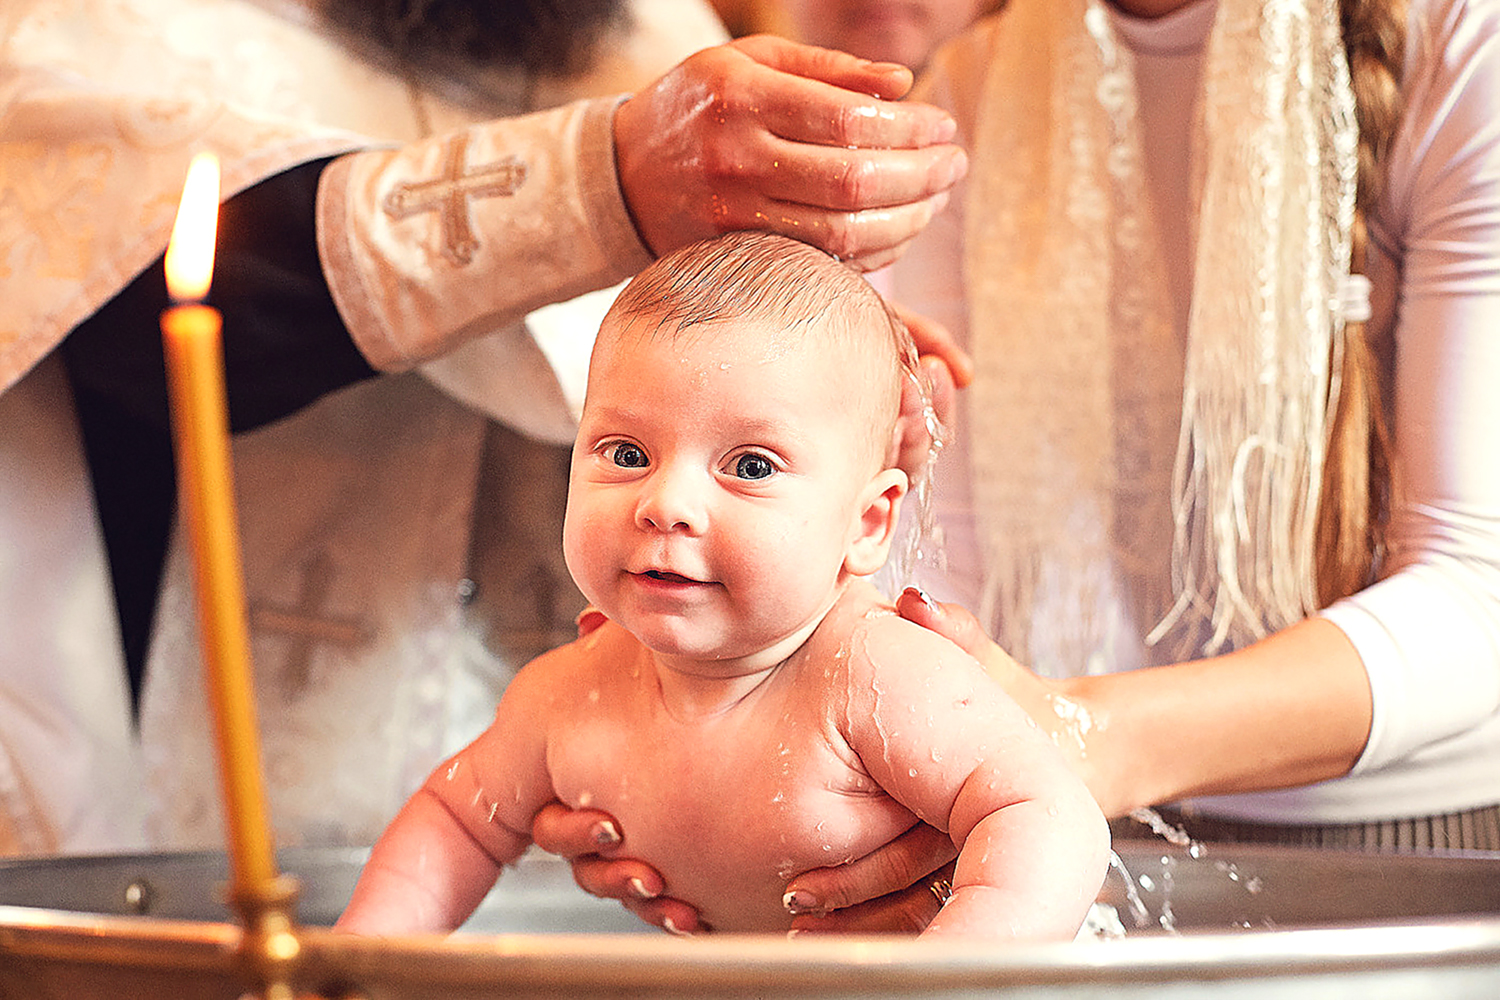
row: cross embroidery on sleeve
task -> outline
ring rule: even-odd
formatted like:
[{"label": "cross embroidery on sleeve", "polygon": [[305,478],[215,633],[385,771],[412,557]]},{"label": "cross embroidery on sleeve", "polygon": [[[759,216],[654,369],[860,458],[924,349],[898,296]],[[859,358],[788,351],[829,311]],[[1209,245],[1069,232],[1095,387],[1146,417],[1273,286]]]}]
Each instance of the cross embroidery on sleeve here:
[{"label": "cross embroidery on sleeve", "polygon": [[468,265],[481,244],[471,225],[468,199],[512,195],[526,181],[527,166],[519,157],[509,156],[495,162],[470,169],[466,162],[469,134],[461,132],[447,141],[445,169],[442,176],[430,180],[400,183],[391,189],[384,200],[383,209],[395,221],[432,210],[439,213],[440,252],[444,258],[459,267]]}]

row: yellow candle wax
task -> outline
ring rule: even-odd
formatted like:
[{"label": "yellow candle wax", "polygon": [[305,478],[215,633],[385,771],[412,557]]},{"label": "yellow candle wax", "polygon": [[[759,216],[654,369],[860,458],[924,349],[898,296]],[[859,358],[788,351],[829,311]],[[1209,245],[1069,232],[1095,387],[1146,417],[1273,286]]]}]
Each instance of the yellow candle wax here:
[{"label": "yellow candle wax", "polygon": [[276,877],[275,859],[265,806],[232,475],[219,312],[197,300],[206,295],[211,272],[218,190],[217,161],[194,160],[167,256],[167,281],[173,298],[180,302],[161,315],[179,484],[179,509],[191,546],[199,627],[215,727],[235,890],[254,893]]}]

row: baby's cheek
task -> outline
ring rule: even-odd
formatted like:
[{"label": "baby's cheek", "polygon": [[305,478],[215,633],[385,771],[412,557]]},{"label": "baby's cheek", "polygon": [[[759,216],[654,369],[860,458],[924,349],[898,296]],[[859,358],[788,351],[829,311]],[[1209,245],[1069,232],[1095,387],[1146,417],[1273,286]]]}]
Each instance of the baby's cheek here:
[{"label": "baby's cheek", "polygon": [[571,507],[564,528],[563,546],[565,562],[570,573],[589,602],[597,602],[597,586],[602,566],[607,560],[609,534],[585,511],[575,512]]}]

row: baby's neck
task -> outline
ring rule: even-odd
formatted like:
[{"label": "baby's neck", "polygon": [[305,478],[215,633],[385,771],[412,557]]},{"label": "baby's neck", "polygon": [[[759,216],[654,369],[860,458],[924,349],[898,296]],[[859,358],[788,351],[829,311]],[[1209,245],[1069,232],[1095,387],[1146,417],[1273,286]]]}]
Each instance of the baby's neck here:
[{"label": "baby's neck", "polygon": [[879,600],[879,593],[865,579],[854,579],[841,588],[829,608],[795,632],[782,637],[773,644],[747,655],[733,658],[691,658],[645,651],[655,666],[662,698],[669,711],[678,719],[707,718],[730,710],[767,681],[788,662],[807,652],[812,638],[830,617],[844,606],[857,602],[860,611]]}]

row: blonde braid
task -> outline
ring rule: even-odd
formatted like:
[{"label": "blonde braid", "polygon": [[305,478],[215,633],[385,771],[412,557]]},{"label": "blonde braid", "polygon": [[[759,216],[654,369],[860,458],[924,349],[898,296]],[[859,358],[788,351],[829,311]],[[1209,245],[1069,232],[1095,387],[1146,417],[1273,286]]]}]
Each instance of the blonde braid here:
[{"label": "blonde braid", "polygon": [[[1317,579],[1320,603],[1326,605],[1371,583],[1383,548],[1391,508],[1392,444],[1383,414],[1380,381],[1364,321],[1345,323],[1340,387],[1329,443],[1317,529]],[[1364,273],[1368,238],[1367,219],[1378,202],[1385,182],[1386,156],[1395,135],[1402,110],[1401,80],[1407,24],[1407,0],[1340,0],[1340,15],[1359,129],[1358,178],[1350,263],[1352,273]]]}]

